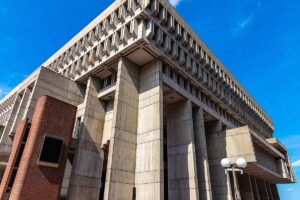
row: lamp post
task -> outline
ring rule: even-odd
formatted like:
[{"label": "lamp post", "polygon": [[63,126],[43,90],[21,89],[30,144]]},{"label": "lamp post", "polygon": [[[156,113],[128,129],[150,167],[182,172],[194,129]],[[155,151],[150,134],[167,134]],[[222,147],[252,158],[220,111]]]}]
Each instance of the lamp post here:
[{"label": "lamp post", "polygon": [[243,158],[238,158],[235,163],[231,163],[229,159],[227,158],[225,158],[221,160],[221,164],[224,169],[225,167],[225,171],[227,175],[230,172],[228,171],[232,171],[233,174],[234,186],[235,199],[237,200],[241,200],[240,192],[239,189],[237,179],[236,172],[241,172],[239,173],[243,174],[243,169],[246,168],[247,164],[246,160]]}]

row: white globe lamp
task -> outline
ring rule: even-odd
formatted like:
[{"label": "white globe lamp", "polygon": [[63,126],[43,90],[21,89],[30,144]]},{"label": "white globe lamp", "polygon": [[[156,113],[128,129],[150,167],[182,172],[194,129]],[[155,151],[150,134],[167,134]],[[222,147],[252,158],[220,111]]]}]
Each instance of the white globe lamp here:
[{"label": "white globe lamp", "polygon": [[245,159],[243,158],[238,158],[236,161],[236,163],[237,167],[242,168],[246,168],[247,167],[247,163]]},{"label": "white globe lamp", "polygon": [[231,165],[231,163],[229,159],[227,158],[225,158],[221,160],[221,163],[222,167],[227,168],[229,168]]}]

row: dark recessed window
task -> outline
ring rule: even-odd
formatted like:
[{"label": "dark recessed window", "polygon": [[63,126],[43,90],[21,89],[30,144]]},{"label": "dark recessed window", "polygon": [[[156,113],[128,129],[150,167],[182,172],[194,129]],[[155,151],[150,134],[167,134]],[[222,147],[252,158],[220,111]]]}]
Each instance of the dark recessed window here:
[{"label": "dark recessed window", "polygon": [[44,139],[43,145],[42,145],[39,159],[38,164],[53,167],[58,167],[62,151],[63,145],[63,140],[49,135],[46,135]]}]

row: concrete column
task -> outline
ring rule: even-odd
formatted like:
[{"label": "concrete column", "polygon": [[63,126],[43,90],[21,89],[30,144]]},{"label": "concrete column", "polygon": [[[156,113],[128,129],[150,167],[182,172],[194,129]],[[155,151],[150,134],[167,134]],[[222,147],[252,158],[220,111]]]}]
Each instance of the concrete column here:
[{"label": "concrete column", "polygon": [[86,93],[84,101],[84,106],[82,107],[82,111],[77,112],[83,112],[82,120],[80,124],[80,130],[78,136],[78,143],[75,151],[71,178],[68,193],[68,199],[76,200],[87,199],[98,199],[99,197],[101,176],[102,169],[103,155],[101,155],[101,146],[103,130],[105,111],[105,107],[101,101],[97,98],[98,92],[98,81],[96,78],[90,77],[88,81],[87,86]]},{"label": "concrete column", "polygon": [[194,108],[193,111],[193,121],[194,133],[196,154],[197,168],[198,185],[199,189],[199,197],[200,199],[211,200],[212,198],[211,187],[210,176],[208,160],[207,149],[205,131],[204,127],[203,110],[200,108]]},{"label": "concrete column", "polygon": [[257,185],[256,178],[252,176],[250,176],[250,179],[252,187],[254,198],[256,200],[260,200],[259,192],[258,189]]},{"label": "concrete column", "polygon": [[247,174],[240,175],[240,173],[238,176],[239,186],[241,197],[244,200],[254,200],[253,190],[252,187],[250,179],[250,176]]},{"label": "concrete column", "polygon": [[162,80],[161,76],[162,70],[162,66],[160,61],[155,61],[142,67],[140,72],[139,99],[138,129],[137,139],[136,170],[136,174],[135,178],[136,182],[136,199],[141,200],[162,200],[164,197],[163,177],[164,173],[163,158],[163,99]]},{"label": "concrete column", "polygon": [[1,137],[0,144],[1,142],[0,151],[1,153],[5,153],[4,152],[9,154],[11,150],[12,140],[9,136],[10,135],[10,131],[17,113],[22,97],[18,94],[15,98],[16,98],[14,103],[11,109],[13,109],[12,110],[9,117],[6,125],[1,136]]},{"label": "concrete column", "polygon": [[261,200],[267,200],[269,199],[267,190],[266,185],[264,180],[261,180],[257,179],[256,181],[257,183],[259,194]]},{"label": "concrete column", "polygon": [[3,132],[5,127],[1,125],[0,126],[0,136],[1,136]]},{"label": "concrete column", "polygon": [[227,157],[226,148],[225,133],[222,129],[222,125],[220,121],[212,121],[205,123],[205,129],[207,144],[208,156],[209,160],[210,174],[212,190],[212,195],[214,200],[232,200],[233,198],[232,194],[230,176],[226,174],[224,169],[220,163],[223,158]]},{"label": "concrete column", "polygon": [[137,128],[139,97],[139,68],[133,63],[128,60],[121,58],[118,65],[117,79],[115,96],[111,138],[109,151],[104,199],[108,200],[122,199],[131,200],[134,192],[135,180],[136,150]]},{"label": "concrete column", "polygon": [[273,200],[274,199],[273,196],[272,191],[270,185],[270,183],[266,181],[265,182],[265,183],[267,190],[269,198],[269,200]]},{"label": "concrete column", "polygon": [[280,200],[280,197],[278,192],[277,185],[275,184],[270,184],[270,186],[272,194],[274,200]]},{"label": "concrete column", "polygon": [[12,135],[14,135],[19,122],[23,119],[26,107],[28,103],[29,98],[31,93],[31,89],[30,88],[26,88],[23,94],[21,101],[19,105],[18,110],[16,114],[16,116],[14,120],[9,134]]},{"label": "concrete column", "polygon": [[196,162],[195,147],[193,127],[192,106],[190,101],[181,101],[170,106],[167,110],[167,136],[168,140],[167,144],[168,148],[168,181],[169,199],[176,200],[182,200],[186,199],[193,200],[199,199],[198,185],[197,174]]}]

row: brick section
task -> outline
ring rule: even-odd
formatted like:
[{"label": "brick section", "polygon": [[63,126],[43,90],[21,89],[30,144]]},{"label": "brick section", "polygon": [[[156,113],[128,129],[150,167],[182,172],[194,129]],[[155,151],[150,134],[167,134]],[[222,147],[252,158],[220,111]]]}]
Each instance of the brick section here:
[{"label": "brick section", "polygon": [[10,178],[13,172],[13,168],[15,165],[17,158],[18,153],[20,149],[22,139],[25,134],[28,124],[28,120],[22,120],[19,124],[17,128],[15,136],[13,141],[12,150],[8,161],[7,164],[0,187],[0,199],[6,199],[7,195],[7,193],[6,192],[9,184]]},{"label": "brick section", "polygon": [[[58,199],[60,189],[62,182],[68,153],[68,149],[72,133],[77,107],[47,96],[41,96],[38,100],[33,117],[31,127],[20,164],[10,196],[10,199],[35,200],[48,199],[46,200]],[[37,164],[41,148],[46,133],[64,139],[64,143],[59,165],[58,168],[42,166]]]}]

